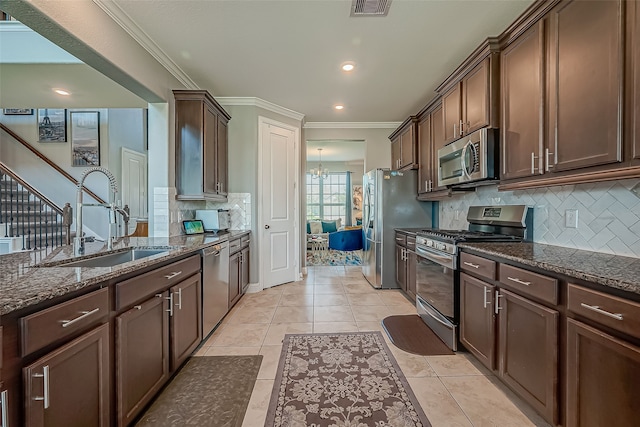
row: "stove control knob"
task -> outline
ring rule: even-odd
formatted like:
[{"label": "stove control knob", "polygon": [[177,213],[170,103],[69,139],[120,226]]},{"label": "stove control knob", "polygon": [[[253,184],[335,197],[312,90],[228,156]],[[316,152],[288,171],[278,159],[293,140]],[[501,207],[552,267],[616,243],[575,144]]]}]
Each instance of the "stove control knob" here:
[{"label": "stove control knob", "polygon": [[446,245],[443,243],[436,243],[435,247],[436,249],[444,251],[446,249]]},{"label": "stove control knob", "polygon": [[434,246],[434,242],[430,240],[427,240],[426,242],[426,246],[428,247],[432,247]]}]

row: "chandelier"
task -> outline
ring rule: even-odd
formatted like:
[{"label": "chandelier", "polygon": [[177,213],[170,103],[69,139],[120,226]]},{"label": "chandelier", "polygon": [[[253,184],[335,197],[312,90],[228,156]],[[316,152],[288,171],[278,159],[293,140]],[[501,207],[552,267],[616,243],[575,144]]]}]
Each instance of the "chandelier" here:
[{"label": "chandelier", "polygon": [[325,167],[324,170],[321,161],[321,153],[323,149],[322,148],[318,148],[319,156],[319,163],[317,168],[313,168],[309,171],[313,179],[317,179],[319,178],[326,179],[328,176],[329,171]]}]

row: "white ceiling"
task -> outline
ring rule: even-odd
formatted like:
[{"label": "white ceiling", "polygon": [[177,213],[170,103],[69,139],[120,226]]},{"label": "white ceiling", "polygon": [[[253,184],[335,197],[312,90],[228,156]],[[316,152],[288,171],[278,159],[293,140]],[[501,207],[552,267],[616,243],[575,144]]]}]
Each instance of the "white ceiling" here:
[{"label": "white ceiling", "polygon": [[[387,17],[350,17],[351,0],[281,1],[271,0],[195,1],[156,0],[152,2],[135,0],[113,0],[138,27],[128,29],[147,36],[201,88],[209,90],[214,96],[257,97],[304,114],[307,121],[348,122],[374,122],[401,121],[418,111],[433,95],[433,90],[488,36],[499,35],[533,0],[393,0]],[[343,73],[339,67],[344,61],[354,61],[357,68],[350,74]],[[337,103],[344,103],[345,109],[339,112],[331,108]]]}]

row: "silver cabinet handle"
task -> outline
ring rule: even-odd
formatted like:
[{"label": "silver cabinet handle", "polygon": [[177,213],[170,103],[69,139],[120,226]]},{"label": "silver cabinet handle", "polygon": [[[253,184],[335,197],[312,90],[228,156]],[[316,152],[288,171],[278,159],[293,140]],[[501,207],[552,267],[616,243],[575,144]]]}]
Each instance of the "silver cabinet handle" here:
[{"label": "silver cabinet handle", "polygon": [[8,427],[8,392],[9,391],[5,390],[0,393],[0,417],[1,427]]},{"label": "silver cabinet handle", "polygon": [[488,305],[492,304],[490,303],[492,302],[488,301],[487,294],[491,292],[492,291],[485,286],[484,285],[483,306],[486,309]]},{"label": "silver cabinet handle", "polygon": [[479,265],[468,262],[462,262],[466,265],[474,268],[477,269],[480,267]]},{"label": "silver cabinet handle", "polygon": [[581,306],[587,309],[598,313],[621,321],[623,320],[623,315],[620,313],[613,313],[606,311],[602,309],[598,306],[594,306],[583,303],[581,303]]},{"label": "silver cabinet handle", "polygon": [[43,378],[43,397],[34,397],[33,400],[36,401],[43,401],[44,405],[44,409],[48,409],[50,401],[49,396],[49,366],[47,365],[43,367],[43,374],[33,374],[33,377],[38,378]]},{"label": "silver cabinet handle", "polygon": [[165,297],[165,299],[169,300],[169,309],[166,310],[170,315],[172,317],[174,313],[173,310],[173,294],[171,291],[169,294],[169,297]]},{"label": "silver cabinet handle", "polygon": [[183,273],[181,272],[183,271],[180,271],[176,272],[172,272],[171,274],[163,276],[169,280]]},{"label": "silver cabinet handle", "polygon": [[176,305],[180,311],[182,308],[182,290],[180,287],[178,290],[178,303]]},{"label": "silver cabinet handle", "polygon": [[80,311],[81,315],[71,320],[63,320],[61,321],[62,325],[60,325],[64,328],[65,328],[72,325],[77,322],[86,318],[99,311],[99,308],[96,308],[90,311]]},{"label": "silver cabinet handle", "polygon": [[141,310],[142,308],[142,306],[141,305],[137,305],[133,307],[134,309]]},{"label": "silver cabinet handle", "polygon": [[453,131],[454,139],[457,135],[457,130],[456,123],[453,123]]},{"label": "silver cabinet handle", "polygon": [[545,171],[547,171],[548,172],[550,168],[554,167],[554,165],[550,165],[549,156],[555,154],[551,152],[550,153],[548,148],[545,148],[545,158],[546,162],[545,167]]},{"label": "silver cabinet handle", "polygon": [[495,291],[496,297],[496,303],[494,307],[495,307],[495,314],[498,314],[499,310],[503,309],[503,307],[500,307],[500,298],[504,297],[502,296],[504,295],[500,295],[498,290]]},{"label": "silver cabinet handle", "polygon": [[531,282],[526,282],[521,280],[517,278],[507,277],[507,279],[516,283],[521,284],[527,286],[531,285]]},{"label": "silver cabinet handle", "polygon": [[164,297],[163,296],[163,295],[159,293],[160,294],[155,294],[155,297],[160,298]]},{"label": "silver cabinet handle", "polygon": [[531,173],[532,175],[535,174],[535,161],[536,157],[534,152],[531,152]]},{"label": "silver cabinet handle", "polygon": [[464,133],[464,124],[462,120],[460,120],[460,135],[461,137]]}]

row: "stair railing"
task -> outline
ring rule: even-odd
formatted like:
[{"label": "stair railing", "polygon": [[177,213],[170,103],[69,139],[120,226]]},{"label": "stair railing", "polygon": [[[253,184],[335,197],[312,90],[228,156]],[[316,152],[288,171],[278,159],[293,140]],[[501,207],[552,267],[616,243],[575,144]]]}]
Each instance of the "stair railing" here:
[{"label": "stair railing", "polygon": [[0,162],[0,184],[2,197],[0,197],[0,225],[5,237],[19,237],[22,241],[22,251],[69,244],[71,221],[64,217],[73,217],[68,212],[70,205],[66,204],[64,209],[59,207],[36,190],[5,165]]}]

